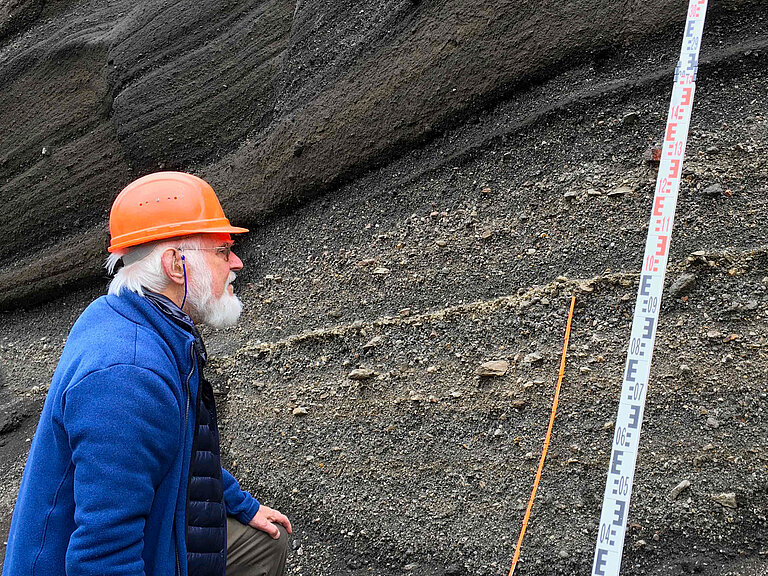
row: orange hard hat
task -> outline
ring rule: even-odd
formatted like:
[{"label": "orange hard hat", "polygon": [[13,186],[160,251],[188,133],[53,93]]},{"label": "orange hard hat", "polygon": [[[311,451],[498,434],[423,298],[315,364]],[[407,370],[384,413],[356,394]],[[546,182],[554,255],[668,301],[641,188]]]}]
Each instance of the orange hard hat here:
[{"label": "orange hard hat", "polygon": [[122,190],[112,205],[109,221],[111,241],[108,251],[112,252],[133,246],[163,239],[202,233],[246,233],[247,229],[232,226],[226,217],[212,188],[205,180],[190,174],[178,172],[158,172],[137,179]]}]

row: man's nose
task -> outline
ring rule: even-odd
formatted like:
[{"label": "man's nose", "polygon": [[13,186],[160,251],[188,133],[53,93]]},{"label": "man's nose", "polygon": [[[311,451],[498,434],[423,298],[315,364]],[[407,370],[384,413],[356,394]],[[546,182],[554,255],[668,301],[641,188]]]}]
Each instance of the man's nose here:
[{"label": "man's nose", "polygon": [[243,262],[234,252],[230,252],[229,263],[230,270],[235,271],[240,271],[243,267]]}]

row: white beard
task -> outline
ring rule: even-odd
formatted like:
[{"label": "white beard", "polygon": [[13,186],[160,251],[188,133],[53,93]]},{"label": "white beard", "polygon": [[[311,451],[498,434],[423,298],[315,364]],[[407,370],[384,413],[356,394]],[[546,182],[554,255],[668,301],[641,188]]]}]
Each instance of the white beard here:
[{"label": "white beard", "polygon": [[235,280],[236,276],[235,272],[230,272],[223,294],[215,299],[212,294],[212,279],[208,273],[204,280],[205,286],[200,286],[195,282],[190,282],[188,300],[189,312],[190,316],[195,323],[202,323],[215,328],[224,328],[236,325],[242,311],[243,304],[236,295],[229,293],[228,286]]}]

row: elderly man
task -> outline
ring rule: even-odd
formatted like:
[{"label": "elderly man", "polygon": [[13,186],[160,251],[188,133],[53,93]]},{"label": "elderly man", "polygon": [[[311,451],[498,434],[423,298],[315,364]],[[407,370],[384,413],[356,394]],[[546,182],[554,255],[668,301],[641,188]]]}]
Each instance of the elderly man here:
[{"label": "elderly man", "polygon": [[3,569],[3,576],[276,576],[284,573],[291,524],[283,514],[256,501],[220,464],[219,437],[213,391],[203,374],[207,355],[195,323],[223,327],[235,324],[243,307],[230,286],[243,262],[232,252],[231,234],[248,232],[230,225],[210,185],[189,173],[164,172],[142,177],[124,189],[113,204],[110,219],[111,246],[107,266],[112,273],[120,259],[124,263],[110,284],[108,294],[91,303],[73,326],[51,384],[26,465],[12,521]]}]

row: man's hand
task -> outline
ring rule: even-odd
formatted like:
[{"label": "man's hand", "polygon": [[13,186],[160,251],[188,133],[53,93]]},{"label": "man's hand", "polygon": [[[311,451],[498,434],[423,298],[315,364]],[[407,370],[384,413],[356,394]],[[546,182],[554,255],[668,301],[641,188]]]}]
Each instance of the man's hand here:
[{"label": "man's hand", "polygon": [[261,504],[256,514],[248,524],[252,527],[267,533],[274,539],[280,538],[280,532],[275,524],[281,524],[290,535],[292,531],[291,523],[287,517],[278,511]]}]

